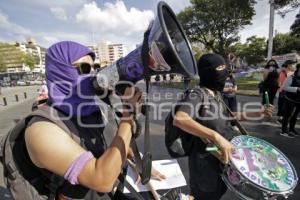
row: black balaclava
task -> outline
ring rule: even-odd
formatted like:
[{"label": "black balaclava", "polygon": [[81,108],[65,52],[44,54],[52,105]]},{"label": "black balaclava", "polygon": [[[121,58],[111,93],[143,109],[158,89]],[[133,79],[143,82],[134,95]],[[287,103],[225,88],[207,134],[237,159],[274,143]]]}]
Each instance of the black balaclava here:
[{"label": "black balaclava", "polygon": [[216,54],[204,54],[199,60],[197,66],[198,64],[198,71],[200,78],[200,84],[198,85],[205,87],[214,91],[223,91],[224,86],[226,80],[228,76],[229,75],[226,66],[223,70],[219,70],[219,68],[221,68],[226,65],[225,62],[224,58],[220,55]]}]

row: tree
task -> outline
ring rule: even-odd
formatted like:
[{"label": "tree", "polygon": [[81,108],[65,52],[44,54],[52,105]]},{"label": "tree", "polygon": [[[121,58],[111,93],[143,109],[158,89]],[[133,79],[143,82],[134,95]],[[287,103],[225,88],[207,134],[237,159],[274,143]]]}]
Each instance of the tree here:
[{"label": "tree", "polygon": [[263,36],[262,38],[255,36],[253,36],[248,38],[244,44],[240,43],[237,43],[235,44],[231,47],[232,51],[236,56],[246,59],[246,60],[249,65],[254,65],[263,62],[265,59],[264,54],[265,56],[266,48],[266,40]]},{"label": "tree", "polygon": [[36,57],[31,54],[27,54],[29,53],[23,55],[23,63],[31,69],[29,70],[33,70],[35,66],[35,64],[37,64],[39,62],[38,57]]},{"label": "tree", "polygon": [[282,34],[280,33],[275,36],[273,42],[273,54],[276,55],[284,54],[289,53],[295,52],[300,52],[300,38],[295,37],[288,33]]},{"label": "tree", "polygon": [[277,9],[279,14],[283,17],[289,12],[294,10],[300,7],[300,1],[298,0],[274,0],[276,9]]},{"label": "tree", "polygon": [[292,26],[291,27],[291,35],[296,37],[300,38],[300,13],[296,15],[296,19]]},{"label": "tree", "polygon": [[0,43],[0,71],[6,71],[8,67],[21,66],[22,64],[23,52],[19,49],[14,44]]},{"label": "tree", "polygon": [[229,46],[235,42],[239,41],[238,31],[246,25],[252,24],[251,23],[252,18],[255,13],[254,6],[256,2],[255,0],[228,0],[224,1],[216,0],[191,0],[191,6],[186,8],[178,14],[178,18],[181,22],[189,38],[193,42],[199,42],[205,45],[205,47],[211,50],[224,56],[228,53]]}]

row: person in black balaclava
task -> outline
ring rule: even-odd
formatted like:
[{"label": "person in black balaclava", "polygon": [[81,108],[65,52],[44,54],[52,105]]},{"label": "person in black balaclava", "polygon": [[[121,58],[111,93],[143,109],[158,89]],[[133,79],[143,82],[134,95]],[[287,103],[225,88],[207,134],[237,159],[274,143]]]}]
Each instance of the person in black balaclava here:
[{"label": "person in black balaclava", "polygon": [[226,80],[229,75],[229,74],[226,68],[225,61],[222,56],[215,54],[207,54],[203,56],[202,56],[200,60],[198,62],[198,71],[200,78],[200,86],[208,88],[213,91],[223,91],[224,86]]},{"label": "person in black balaclava", "polygon": [[[215,54],[206,54],[201,57],[198,62],[198,71],[200,78],[200,84],[192,90],[186,93],[181,101],[175,105],[175,115],[172,122],[173,130],[182,130],[191,137],[191,149],[188,154],[189,158],[190,185],[192,194],[196,200],[204,199],[207,200],[213,200],[220,199],[225,192],[227,188],[220,175],[222,171],[221,163],[228,164],[233,147],[229,141],[235,135],[228,122],[228,114],[220,102],[221,97],[220,93],[223,89],[228,73],[226,68],[225,61],[222,56]],[[235,113],[237,119],[241,119],[241,116],[263,116],[261,115],[271,116],[274,108],[270,107],[267,109],[263,109],[257,112],[247,113]],[[220,153],[212,154],[205,151],[206,145],[209,142],[215,144],[220,149]]]}]

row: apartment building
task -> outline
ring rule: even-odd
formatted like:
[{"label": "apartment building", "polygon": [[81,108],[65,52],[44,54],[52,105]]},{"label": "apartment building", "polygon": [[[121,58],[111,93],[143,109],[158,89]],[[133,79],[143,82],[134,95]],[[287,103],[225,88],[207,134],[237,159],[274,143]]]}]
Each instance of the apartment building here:
[{"label": "apartment building", "polygon": [[9,43],[2,43],[0,47],[0,64],[4,66],[5,66],[7,72],[19,72],[30,71],[30,67],[26,66],[23,59],[24,55],[29,54],[33,56],[38,62],[39,63],[36,63],[34,67],[33,72],[43,73],[45,70],[45,58],[46,48],[44,48],[38,45],[37,44],[34,38],[27,38],[27,39],[25,43],[21,43],[17,42],[8,44]]},{"label": "apartment building", "polygon": [[116,43],[112,44],[107,42],[103,42],[98,45],[98,49],[100,60],[101,66],[104,66],[110,64],[114,62],[120,58],[125,56],[129,53],[128,52],[126,45],[118,43]]}]

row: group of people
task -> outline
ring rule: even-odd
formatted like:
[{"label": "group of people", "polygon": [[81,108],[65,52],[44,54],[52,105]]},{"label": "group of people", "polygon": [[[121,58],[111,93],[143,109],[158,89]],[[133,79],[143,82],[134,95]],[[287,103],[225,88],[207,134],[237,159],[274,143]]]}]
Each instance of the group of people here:
[{"label": "group of people", "polygon": [[[45,63],[48,92],[48,102],[36,110],[49,111],[42,116],[33,116],[27,124],[26,128],[18,138],[20,145],[16,148],[14,156],[20,165],[17,169],[24,170],[21,173],[25,180],[19,183],[18,189],[23,184],[27,184],[27,191],[35,190],[35,195],[46,196],[55,193],[54,199],[87,199],[91,200],[102,199],[129,199],[124,195],[120,194],[120,190],[114,190],[118,178],[127,159],[132,159],[132,152],[130,148],[130,144],[133,137],[132,131],[136,122],[132,112],[124,109],[117,129],[111,144],[107,145],[103,135],[104,127],[91,125],[103,124],[103,115],[96,101],[96,93],[93,88],[91,73],[96,55],[88,48],[75,42],[66,41],[54,44],[47,50]],[[220,199],[227,189],[220,175],[223,166],[229,163],[233,145],[229,142],[235,135],[227,118],[210,116],[216,113],[229,114],[219,101],[223,93],[229,92],[234,93],[237,88],[227,82],[230,78],[223,56],[215,54],[205,54],[198,60],[197,64],[200,82],[196,87],[202,88],[203,93],[191,93],[182,99],[183,104],[176,104],[176,111],[171,125],[176,129],[180,129],[192,136],[195,143],[189,157],[190,186],[192,195],[197,200]],[[135,87],[127,87],[121,97],[127,104],[132,105],[138,113],[142,101],[142,92]],[[245,120],[244,116],[259,116],[271,117],[274,108],[269,106],[255,112],[240,113],[233,110],[234,117],[238,120]],[[55,174],[63,180],[60,184],[53,187],[45,187],[49,180],[48,174]],[[206,153],[205,148],[207,143],[214,143],[220,150],[215,154]],[[203,113],[197,104],[207,98],[208,103],[205,108],[207,112]],[[160,180],[167,178],[153,169],[152,176]],[[298,83],[296,79],[292,78],[292,86]],[[225,82],[228,83],[224,90]],[[294,98],[292,95],[287,98]],[[230,93],[226,96],[231,97]]]},{"label": "group of people", "polygon": [[300,74],[299,70],[300,68],[300,64],[292,60],[288,60],[283,63],[280,69],[276,61],[272,59],[267,64],[264,69],[263,80],[261,84],[262,99],[262,103],[265,104],[266,102],[266,97],[265,92],[267,92],[269,97],[269,103],[274,105],[274,100],[277,94],[278,96],[278,110],[277,114],[278,118],[278,123],[282,123],[282,129],[280,135],[290,138],[294,138],[300,134],[295,130],[296,120],[300,110]]}]

